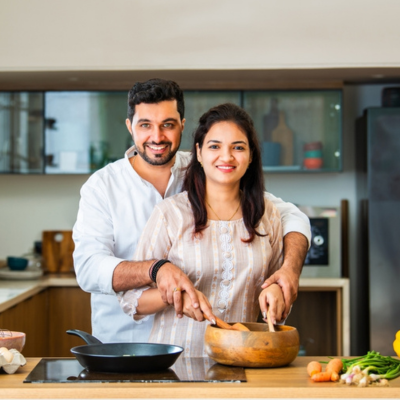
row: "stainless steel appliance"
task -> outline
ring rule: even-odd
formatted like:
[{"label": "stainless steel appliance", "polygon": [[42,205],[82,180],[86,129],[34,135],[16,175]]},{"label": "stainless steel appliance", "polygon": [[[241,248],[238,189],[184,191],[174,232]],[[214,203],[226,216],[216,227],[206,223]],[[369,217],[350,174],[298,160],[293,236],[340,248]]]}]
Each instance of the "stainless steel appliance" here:
[{"label": "stainless steel appliance", "polygon": [[360,207],[363,211],[360,216],[359,233],[360,240],[359,257],[361,264],[358,271],[366,271],[354,277],[365,290],[363,294],[366,304],[364,309],[359,308],[360,313],[366,312],[364,320],[359,322],[366,324],[369,335],[368,349],[380,352],[385,355],[395,355],[392,344],[396,333],[400,328],[400,145],[400,108],[388,108],[369,108],[365,110],[363,117],[357,121],[357,188]]}]

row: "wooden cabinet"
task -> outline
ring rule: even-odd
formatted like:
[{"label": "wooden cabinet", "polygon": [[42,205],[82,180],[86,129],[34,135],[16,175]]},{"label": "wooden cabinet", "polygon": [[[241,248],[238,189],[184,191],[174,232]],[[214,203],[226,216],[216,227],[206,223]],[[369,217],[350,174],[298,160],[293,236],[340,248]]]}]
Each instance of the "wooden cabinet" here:
[{"label": "wooden cabinet", "polygon": [[71,347],[85,344],[82,340],[74,336],[66,334],[67,329],[79,329],[91,333],[91,318],[90,295],[79,288],[71,287],[51,287],[23,301],[17,305],[0,313],[0,327],[8,328],[26,333],[26,344],[23,350],[24,357],[71,357]]},{"label": "wooden cabinet", "polygon": [[24,356],[29,357],[41,357],[48,354],[47,350],[49,338],[48,322],[49,322],[47,309],[48,299],[47,291],[45,290],[8,309],[0,314],[0,327],[9,329],[15,331],[26,333],[26,343],[23,352]]},{"label": "wooden cabinet", "polygon": [[83,340],[77,337],[66,334],[67,329],[79,329],[91,333],[91,317],[90,294],[83,291],[79,288],[63,287],[54,287],[48,289],[48,309],[49,331],[48,355],[52,357],[67,357],[71,356],[70,348],[86,344]]}]

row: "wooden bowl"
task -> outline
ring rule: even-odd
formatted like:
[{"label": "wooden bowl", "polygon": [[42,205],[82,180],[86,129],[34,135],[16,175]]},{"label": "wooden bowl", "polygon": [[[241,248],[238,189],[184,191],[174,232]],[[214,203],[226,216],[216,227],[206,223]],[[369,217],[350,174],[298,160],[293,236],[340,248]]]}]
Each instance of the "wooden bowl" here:
[{"label": "wooden bowl", "polygon": [[205,348],[209,357],[221,364],[234,366],[267,368],[272,367],[280,367],[289,364],[296,358],[299,351],[299,335],[297,329],[293,327],[282,325],[275,326],[276,332],[269,332],[267,323],[242,323],[251,330],[249,331],[238,331],[222,329],[209,325],[206,330],[205,335]]},{"label": "wooden bowl", "polygon": [[18,332],[5,330],[1,330],[0,333],[0,348],[3,347],[7,348],[8,350],[15,349],[20,352],[22,352],[22,350],[25,344],[26,338],[26,334],[22,332]]}]

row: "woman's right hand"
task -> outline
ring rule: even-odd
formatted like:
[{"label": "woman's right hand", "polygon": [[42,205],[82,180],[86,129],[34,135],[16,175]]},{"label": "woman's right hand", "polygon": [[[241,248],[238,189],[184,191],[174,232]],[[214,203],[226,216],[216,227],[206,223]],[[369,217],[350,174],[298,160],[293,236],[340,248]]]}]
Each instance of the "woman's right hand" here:
[{"label": "woman's right hand", "polygon": [[192,301],[188,293],[182,292],[183,307],[183,311],[184,315],[197,321],[204,321],[204,319],[211,321],[215,321],[215,317],[210,311],[212,308],[206,296],[201,292],[196,289],[195,290],[199,300],[199,307],[195,309],[192,305]]}]

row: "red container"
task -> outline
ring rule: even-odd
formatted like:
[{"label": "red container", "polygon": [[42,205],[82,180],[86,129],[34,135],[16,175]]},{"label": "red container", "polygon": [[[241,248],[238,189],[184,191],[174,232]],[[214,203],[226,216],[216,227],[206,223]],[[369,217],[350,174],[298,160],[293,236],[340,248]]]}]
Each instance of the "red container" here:
[{"label": "red container", "polygon": [[323,162],[322,158],[305,158],[303,162],[304,167],[307,169],[319,169],[322,167],[323,163]]}]

